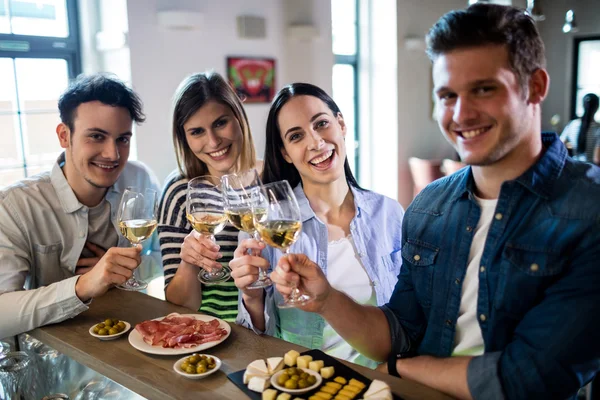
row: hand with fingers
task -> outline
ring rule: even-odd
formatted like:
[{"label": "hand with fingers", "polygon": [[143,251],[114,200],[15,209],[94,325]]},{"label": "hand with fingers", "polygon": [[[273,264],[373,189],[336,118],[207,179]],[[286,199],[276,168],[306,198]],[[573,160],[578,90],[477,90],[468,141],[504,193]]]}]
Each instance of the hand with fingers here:
[{"label": "hand with fingers", "polygon": [[[269,270],[270,263],[261,256],[261,252],[265,247],[264,243],[255,239],[244,239],[238,246],[234,252],[234,257],[229,263],[231,270],[231,275],[234,280],[235,285],[242,291],[245,298],[257,298],[262,297],[263,290],[249,289],[247,287],[258,279],[259,269]],[[249,255],[247,250],[251,250]]]},{"label": "hand with fingers", "polygon": [[207,237],[202,235],[193,229],[185,238],[180,251],[180,257],[182,261],[188,264],[208,270],[209,272],[215,269],[221,269],[222,265],[217,260],[223,257],[219,250],[221,248]]},{"label": "hand with fingers", "polygon": [[122,284],[133,276],[133,271],[138,267],[141,262],[141,257],[142,245],[125,248],[113,247],[108,249],[92,269],[80,276],[77,281],[75,289],[78,297],[83,301],[100,296],[113,286]]},{"label": "hand with fingers", "polygon": [[304,305],[296,307],[304,311],[320,313],[327,298],[333,289],[332,288],[320,267],[303,254],[289,254],[288,256],[280,258],[276,267],[270,275],[270,277],[276,288],[282,295],[285,299],[289,296],[293,288],[294,282],[302,293],[306,293],[315,299]]},{"label": "hand with fingers", "polygon": [[80,257],[76,265],[75,275],[82,275],[92,270],[92,269],[106,253],[106,250],[99,246],[86,240],[85,247],[93,253],[95,257]]}]

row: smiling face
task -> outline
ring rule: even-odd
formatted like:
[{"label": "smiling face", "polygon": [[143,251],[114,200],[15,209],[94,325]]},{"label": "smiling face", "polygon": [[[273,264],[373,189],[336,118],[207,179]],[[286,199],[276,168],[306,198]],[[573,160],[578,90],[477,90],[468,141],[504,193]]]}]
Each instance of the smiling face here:
[{"label": "smiling face", "polygon": [[205,104],[185,122],[183,126],[188,146],[198,159],[206,164],[210,175],[219,177],[229,173],[235,172],[242,147],[243,139],[242,129],[232,110],[226,105],[214,101],[210,101]]},{"label": "smiling face", "polygon": [[63,171],[70,185],[79,199],[97,196],[103,196],[107,189],[115,183],[126,164],[129,156],[132,125],[132,118],[126,108],[110,106],[97,101],[83,103],[76,108],[72,131],[64,124],[58,124],[57,132],[61,146],[66,149],[66,161]]},{"label": "smiling face", "polygon": [[284,147],[281,149],[284,159],[295,166],[304,182],[308,181],[320,184],[328,184],[344,177],[344,162],[346,158],[346,153],[344,139],[346,132],[346,126],[340,113],[335,117],[330,108],[317,97],[302,95],[291,98],[280,110],[277,121]]},{"label": "smiling face", "polygon": [[441,55],[434,61],[433,68],[434,89],[436,101],[436,114],[440,128],[449,142],[453,145],[463,161],[468,164],[478,166],[492,165],[517,154],[520,146],[525,146],[532,141],[533,135],[539,135],[539,129],[536,133],[536,107],[545,95],[546,86],[543,95],[536,92],[536,84],[530,84],[529,93],[523,93],[517,77],[510,67],[508,52],[504,46],[489,45],[455,50]]}]

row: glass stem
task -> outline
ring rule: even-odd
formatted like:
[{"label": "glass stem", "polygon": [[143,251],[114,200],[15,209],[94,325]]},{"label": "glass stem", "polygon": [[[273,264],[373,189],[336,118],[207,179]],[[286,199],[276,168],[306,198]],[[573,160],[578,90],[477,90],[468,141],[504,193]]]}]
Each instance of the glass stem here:
[{"label": "glass stem", "polygon": [[[267,271],[265,269],[259,268],[258,281],[264,281],[268,279]],[[257,230],[254,230],[253,235],[254,239],[260,242],[262,241],[260,235]],[[248,254],[253,255],[255,255],[254,254],[253,250],[248,250]]]},{"label": "glass stem", "polygon": [[[301,294],[301,292],[297,286],[296,282],[292,282],[292,290],[289,296],[288,302],[289,301],[293,302],[296,301],[300,298]],[[289,253],[289,247],[283,250],[283,257],[288,257]]]}]

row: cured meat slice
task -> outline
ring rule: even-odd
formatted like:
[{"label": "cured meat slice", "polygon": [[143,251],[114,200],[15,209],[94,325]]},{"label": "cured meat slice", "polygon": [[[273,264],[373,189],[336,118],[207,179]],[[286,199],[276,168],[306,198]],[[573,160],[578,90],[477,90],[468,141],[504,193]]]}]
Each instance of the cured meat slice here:
[{"label": "cured meat slice", "polygon": [[227,331],[220,327],[220,323],[216,318],[209,321],[201,321],[191,317],[184,317],[177,313],[171,313],[160,321],[151,320],[141,322],[134,327],[140,334],[145,342],[154,346],[160,346],[170,348],[187,348],[196,346],[200,344],[219,340],[227,335]]}]

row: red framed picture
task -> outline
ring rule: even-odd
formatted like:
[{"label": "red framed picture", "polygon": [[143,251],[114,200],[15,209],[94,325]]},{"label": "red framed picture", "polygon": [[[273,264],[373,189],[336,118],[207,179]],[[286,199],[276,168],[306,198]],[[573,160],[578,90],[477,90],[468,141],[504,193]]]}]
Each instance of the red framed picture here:
[{"label": "red framed picture", "polygon": [[269,102],[273,99],[275,91],[275,59],[267,58],[245,57],[227,57],[227,73],[230,84],[236,91],[239,97],[246,103],[260,103]]}]

